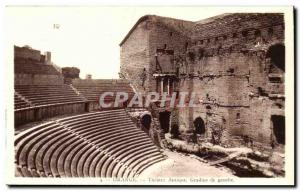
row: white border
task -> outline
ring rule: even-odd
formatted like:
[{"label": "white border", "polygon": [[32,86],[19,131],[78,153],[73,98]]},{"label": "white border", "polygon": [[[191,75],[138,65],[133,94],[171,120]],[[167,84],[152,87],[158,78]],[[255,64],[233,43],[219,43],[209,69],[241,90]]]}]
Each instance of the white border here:
[{"label": "white border", "polygon": [[[257,7],[225,7],[226,11],[245,12],[268,12],[285,11],[285,18],[290,18],[286,20],[285,33],[285,43],[287,52],[286,61],[287,65],[286,76],[286,96],[286,116],[288,124],[287,127],[294,127],[293,123],[294,115],[293,111],[294,105],[293,96],[294,98],[294,80],[293,45],[294,41],[293,36],[293,27],[291,19],[292,17],[292,7],[284,7],[286,8],[278,7]],[[36,179],[28,178],[18,178],[14,177],[14,168],[11,168],[14,160],[13,144],[13,140],[8,138],[13,136],[13,112],[13,108],[9,107],[14,105],[12,99],[6,99],[6,105],[8,109],[6,120],[7,126],[2,128],[2,129],[6,128],[6,132],[1,134],[6,136],[6,142],[9,149],[4,152],[6,157],[6,183],[11,184],[11,183],[24,184],[68,184],[75,185],[79,183],[82,185],[99,185],[99,180],[95,180],[94,178],[80,178],[80,181],[74,178],[70,179],[64,178],[57,179],[41,178]],[[242,179],[238,178],[238,183],[241,185],[250,185],[248,184],[263,185],[274,184],[278,185],[292,183],[294,169],[293,164],[294,155],[293,142],[293,136],[290,136],[287,140],[287,145],[291,145],[286,150],[286,162],[287,170],[293,173],[287,173],[286,178],[275,179],[275,178],[270,179],[260,178],[250,178],[252,179],[244,178]],[[5,91],[0,91],[6,93],[5,98],[13,98],[13,86],[9,86],[9,84],[13,84],[13,73],[10,72],[5,75],[1,75],[1,76],[5,86]],[[12,55],[12,48],[7,46],[7,42],[5,42],[5,51],[11,50],[5,53],[6,56],[4,61],[5,70],[1,71],[12,71],[13,65],[11,56],[9,57],[6,55]],[[293,135],[293,128],[287,128],[287,135]],[[14,4],[25,4],[20,1],[13,1]],[[90,1],[86,4],[93,4],[94,1]],[[113,1],[109,4],[118,4]],[[105,183],[111,184],[113,182],[109,181]],[[76,5],[80,1],[74,1]],[[32,4],[36,4],[38,3],[33,1]],[[122,181],[122,185],[127,184]],[[58,4],[55,0],[54,4]],[[3,18],[2,16],[1,22],[3,22]],[[5,100],[2,96],[1,100]],[[0,57],[4,59],[4,56]],[[3,108],[0,104],[0,108]],[[3,136],[2,140],[4,140]]]}]

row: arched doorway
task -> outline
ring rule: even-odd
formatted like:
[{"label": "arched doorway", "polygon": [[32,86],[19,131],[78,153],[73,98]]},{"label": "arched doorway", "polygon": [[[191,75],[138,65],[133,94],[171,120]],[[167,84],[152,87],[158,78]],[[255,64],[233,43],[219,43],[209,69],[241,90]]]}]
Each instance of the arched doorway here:
[{"label": "arched doorway", "polygon": [[194,121],[193,123],[195,128],[196,133],[199,134],[204,134],[205,132],[205,124],[202,118],[201,117],[197,117]]},{"label": "arched doorway", "polygon": [[271,62],[270,71],[268,72],[272,73],[276,73],[281,70],[282,71],[284,72],[285,70],[285,46],[281,44],[276,44],[272,46],[268,49],[266,56],[268,58],[270,58]]},{"label": "arched doorway", "polygon": [[165,112],[160,112],[159,115],[159,120],[161,128],[164,132],[164,133],[168,133],[169,132],[170,120],[170,116],[171,112],[167,111],[163,111]]},{"label": "arched doorway", "polygon": [[148,131],[151,125],[152,119],[150,115],[148,114],[144,114],[146,115],[143,115],[140,121],[144,128],[145,127]]}]

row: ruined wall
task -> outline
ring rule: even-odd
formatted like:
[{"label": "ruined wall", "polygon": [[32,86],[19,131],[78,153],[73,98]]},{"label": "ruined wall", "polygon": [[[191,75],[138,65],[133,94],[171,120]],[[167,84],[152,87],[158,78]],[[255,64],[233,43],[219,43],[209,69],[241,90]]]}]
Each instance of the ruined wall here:
[{"label": "ruined wall", "polygon": [[135,89],[139,92],[143,93],[148,90],[149,76],[149,72],[143,72],[144,70],[149,71],[149,61],[150,57],[149,52],[149,30],[150,24],[146,21],[139,24],[125,42],[121,45],[121,51],[120,55],[121,59],[120,73],[120,77],[129,80]]},{"label": "ruined wall", "polygon": [[175,30],[173,25],[166,26],[167,21],[172,21],[174,25],[180,21],[153,16],[151,16],[138,24],[121,46],[121,60],[120,77],[128,79],[138,92],[156,91],[156,81],[152,74],[158,72],[156,67],[157,63],[160,65],[164,72],[175,72],[176,66],[175,60],[185,60],[184,55],[190,40],[190,38]]},{"label": "ruined wall", "polygon": [[63,83],[63,77],[59,75],[54,75],[36,74],[24,74],[18,73],[20,74],[15,73],[14,78],[14,84],[17,85],[62,85]]},{"label": "ruined wall", "polygon": [[42,60],[41,59],[41,52],[38,50],[33,49],[29,47],[22,47],[14,46],[14,57],[20,59],[28,59],[38,61]]},{"label": "ruined wall", "polygon": [[[247,135],[256,141],[270,143],[272,138],[272,128],[270,124],[270,119],[272,114],[284,115],[284,101],[282,100],[284,76],[284,71],[276,70],[275,74],[280,76],[280,83],[276,83],[270,82],[270,68],[273,65],[267,55],[270,47],[280,44],[284,44],[284,35],[283,15],[277,14],[235,14],[210,23],[196,25],[191,33],[192,37],[192,46],[189,50],[188,58],[191,54],[195,59],[192,65],[193,69],[193,90],[199,97],[200,103],[206,106],[193,109],[193,117],[185,113],[179,117],[187,124],[191,124],[191,120],[199,116],[204,119],[209,133],[210,129],[209,126],[225,126],[224,136],[235,135]],[[183,89],[191,85],[183,83],[180,88]],[[212,109],[207,110],[207,106]]]},{"label": "ruined wall", "polygon": [[[199,117],[205,122],[205,139],[211,139],[211,134],[217,129],[222,129],[222,142],[229,141],[229,137],[246,136],[257,142],[272,143],[274,136],[271,118],[272,114],[284,116],[284,23],[283,14],[237,14],[220,15],[205,22],[188,23],[195,25],[184,32],[175,30],[167,21],[161,23],[154,17],[140,23],[121,47],[121,72],[137,89],[146,91],[157,91],[157,82],[153,75],[155,73],[176,74],[177,80],[175,84],[175,89],[181,91],[195,92],[197,96],[197,103],[200,107],[175,110],[176,114],[171,114],[171,125],[177,122],[182,132],[193,128],[193,121]],[[142,80],[141,75],[145,80],[144,87],[139,84]],[[160,65],[159,71],[156,64]]]},{"label": "ruined wall", "polygon": [[[14,46],[14,84],[17,85],[59,85],[63,84],[63,78],[60,72],[52,65],[46,64],[45,55],[41,55],[40,51],[25,46],[23,47]],[[52,53],[46,52],[48,56]]]},{"label": "ruined wall", "polygon": [[[161,72],[156,70],[156,64],[158,63],[162,69],[161,73],[175,73],[178,65],[182,63],[179,62],[185,60],[185,53],[190,42],[190,38],[185,36],[182,34],[173,30],[172,29],[160,24],[156,24],[152,27],[149,39],[150,68],[151,81],[150,79],[149,89],[156,92],[156,81],[152,74],[156,72]],[[157,55],[157,59],[156,61],[155,55]]]}]

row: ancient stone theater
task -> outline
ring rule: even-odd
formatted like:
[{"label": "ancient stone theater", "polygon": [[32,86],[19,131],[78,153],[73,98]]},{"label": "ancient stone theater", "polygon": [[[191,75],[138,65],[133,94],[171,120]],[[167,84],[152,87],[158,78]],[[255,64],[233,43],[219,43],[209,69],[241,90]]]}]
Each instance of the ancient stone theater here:
[{"label": "ancient stone theater", "polygon": [[222,136],[217,136],[220,142],[233,141],[235,136],[245,136],[254,141],[270,145],[284,144],[285,121],[284,112],[284,79],[285,63],[284,26],[283,15],[277,14],[226,14],[196,22],[185,21],[152,15],[147,15],[141,18],[133,27],[121,43],[121,77],[129,80],[135,89],[140,92],[156,91],[161,93],[166,92],[171,96],[173,92],[187,91],[196,93],[197,99],[200,106],[196,108],[189,108],[159,111],[163,131],[167,132],[174,126],[178,126],[182,132],[194,129],[204,140],[210,139],[215,135],[222,133]]},{"label": "ancient stone theater", "polygon": [[[220,175],[229,176],[220,167],[229,169],[230,175],[241,177],[271,177],[284,176],[285,112],[285,99],[284,84],[285,66],[284,15],[275,13],[257,14],[234,13],[221,15],[194,22],[152,15],[147,15],[140,18],[120,43],[120,79],[94,79],[88,74],[86,79],[79,79],[80,69],[75,67],[59,67],[51,61],[51,52],[43,53],[28,46],[14,48],[14,103],[15,125],[15,174],[19,177],[103,177],[130,178],[176,174],[176,176],[196,176],[201,177],[203,172],[209,172]],[[157,92],[161,97],[146,106],[128,106],[128,102],[120,102],[113,107],[103,108],[99,105],[100,95],[106,92],[126,92],[131,98],[138,93],[145,98],[149,92]],[[180,92],[187,92],[186,103],[193,99],[198,107],[172,107],[167,103],[161,108],[162,95],[177,99]],[[114,96],[106,96],[103,101],[107,103],[117,100]],[[183,168],[188,169],[183,172],[177,169]]]}]

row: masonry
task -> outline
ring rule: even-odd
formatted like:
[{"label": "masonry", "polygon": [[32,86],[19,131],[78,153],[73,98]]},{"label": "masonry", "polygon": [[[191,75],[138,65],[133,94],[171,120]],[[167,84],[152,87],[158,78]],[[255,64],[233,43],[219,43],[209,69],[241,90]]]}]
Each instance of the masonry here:
[{"label": "masonry", "polygon": [[157,112],[169,112],[166,118],[168,121],[166,131],[177,125],[181,133],[186,134],[194,130],[202,140],[229,145],[240,139],[271,147],[284,145],[285,119],[284,109],[285,105],[284,85],[285,63],[284,28],[284,19],[283,14],[272,13],[264,14],[242,14],[225,14],[195,22],[181,20],[151,15],[147,15],[138,20],[121,43],[121,62],[120,77],[129,80],[134,89],[145,94],[150,91],[156,91],[160,93],[166,92],[170,95],[174,92],[188,91],[196,93],[196,102],[201,106],[194,108],[171,109],[166,107]]},{"label": "masonry", "polygon": [[64,84],[64,78],[60,71],[51,61],[51,52],[45,52],[45,54],[41,54],[41,51],[32,48],[28,46],[21,47],[15,46],[14,49],[14,93],[15,111],[14,109],[15,117],[15,127],[19,128],[19,126],[27,123],[34,122],[61,115],[78,113],[82,113],[86,111],[86,101],[78,96],[70,86]]}]

